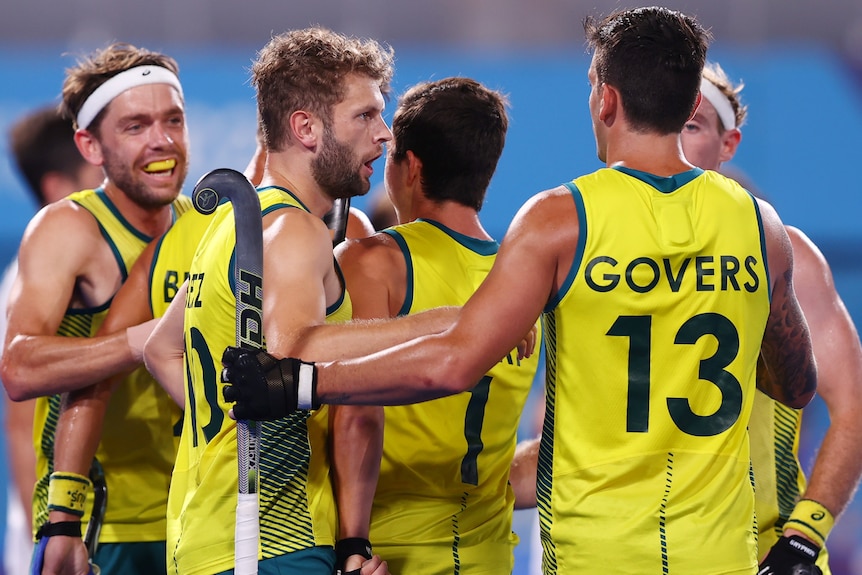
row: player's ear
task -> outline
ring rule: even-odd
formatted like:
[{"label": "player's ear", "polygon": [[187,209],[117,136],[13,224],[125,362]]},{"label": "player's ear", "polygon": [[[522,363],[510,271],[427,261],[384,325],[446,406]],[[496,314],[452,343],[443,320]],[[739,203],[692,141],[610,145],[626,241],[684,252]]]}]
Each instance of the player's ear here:
[{"label": "player's ear", "polygon": [[599,120],[608,125],[612,124],[616,116],[620,102],[620,94],[614,87],[604,82],[601,87],[599,106]]},{"label": "player's ear", "polygon": [[741,141],[742,134],[740,130],[736,128],[732,129],[726,130],[722,136],[722,143],[718,161],[722,163],[732,160]]},{"label": "player's ear", "polygon": [[405,160],[407,163],[407,183],[411,185],[421,180],[423,164],[421,159],[417,156],[416,156],[412,150],[407,150],[405,156]]},{"label": "player's ear", "polygon": [[322,129],[322,125],[314,115],[308,112],[301,110],[297,110],[291,114],[288,123],[288,128],[290,132],[290,137],[309,148],[314,148],[317,144],[317,130]]},{"label": "player's ear", "polygon": [[100,143],[93,133],[85,129],[77,129],[74,135],[74,141],[79,151],[86,161],[97,166],[101,166],[104,160]]}]

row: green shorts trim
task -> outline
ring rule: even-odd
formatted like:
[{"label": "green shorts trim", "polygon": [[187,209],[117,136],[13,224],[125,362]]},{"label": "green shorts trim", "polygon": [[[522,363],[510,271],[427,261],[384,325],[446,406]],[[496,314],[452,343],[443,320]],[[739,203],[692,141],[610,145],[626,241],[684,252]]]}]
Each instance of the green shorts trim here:
[{"label": "green shorts trim", "polygon": [[167,562],[166,541],[157,542],[105,543],[99,544],[94,563],[99,566],[101,575],[167,575]]},{"label": "green shorts trim", "polygon": [[[335,555],[333,547],[327,546],[319,546],[298,551],[263,560],[258,563],[258,575],[294,575],[298,573],[305,575],[331,575],[335,570]],[[223,572],[217,575],[234,575],[234,569]]]}]

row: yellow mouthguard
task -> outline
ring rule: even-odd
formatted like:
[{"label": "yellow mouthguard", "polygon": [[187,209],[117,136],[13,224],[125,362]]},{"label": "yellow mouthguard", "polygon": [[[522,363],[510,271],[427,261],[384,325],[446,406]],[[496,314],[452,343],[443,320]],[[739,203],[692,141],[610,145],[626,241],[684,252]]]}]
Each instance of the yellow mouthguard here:
[{"label": "yellow mouthguard", "polygon": [[169,170],[174,168],[176,164],[176,160],[172,159],[168,159],[168,160],[152,162],[146,165],[143,169],[147,172],[157,172]]}]

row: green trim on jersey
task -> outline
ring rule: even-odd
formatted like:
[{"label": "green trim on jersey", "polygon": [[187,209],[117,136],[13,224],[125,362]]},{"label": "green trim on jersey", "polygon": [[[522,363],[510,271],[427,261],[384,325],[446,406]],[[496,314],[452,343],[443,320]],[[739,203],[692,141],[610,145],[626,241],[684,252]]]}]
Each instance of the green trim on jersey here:
[{"label": "green trim on jersey", "polygon": [[642,171],[621,166],[610,168],[638,179],[654,188],[658,191],[666,194],[671,193],[686,185],[702,174],[704,170],[696,168],[668,177],[659,176]]},{"label": "green trim on jersey", "polygon": [[413,280],[414,282],[413,264],[409,249],[403,237],[398,232],[391,228],[382,231],[393,238],[399,247],[405,260],[406,272],[406,287],[404,300],[397,314],[399,316],[403,316],[407,314],[412,306],[414,289]]},{"label": "green trim on jersey", "polygon": [[544,309],[544,312],[548,312],[554,309],[569,290],[575,278],[576,273],[580,268],[588,233],[588,223],[586,218],[582,196],[576,185],[572,182],[568,182],[563,185],[571,192],[575,205],[578,218],[579,231],[578,240],[572,264],[568,273],[558,292],[549,300]]}]

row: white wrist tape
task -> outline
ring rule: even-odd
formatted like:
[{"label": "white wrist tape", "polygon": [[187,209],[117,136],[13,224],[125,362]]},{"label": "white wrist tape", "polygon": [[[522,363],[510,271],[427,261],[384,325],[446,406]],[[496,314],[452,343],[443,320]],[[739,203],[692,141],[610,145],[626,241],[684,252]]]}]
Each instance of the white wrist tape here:
[{"label": "white wrist tape", "polygon": [[314,364],[301,362],[299,368],[299,380],[297,384],[297,408],[303,410],[309,410],[314,408],[313,401],[313,397],[314,391],[313,387],[314,375]]}]

